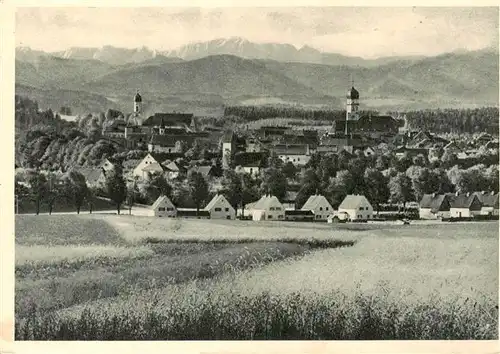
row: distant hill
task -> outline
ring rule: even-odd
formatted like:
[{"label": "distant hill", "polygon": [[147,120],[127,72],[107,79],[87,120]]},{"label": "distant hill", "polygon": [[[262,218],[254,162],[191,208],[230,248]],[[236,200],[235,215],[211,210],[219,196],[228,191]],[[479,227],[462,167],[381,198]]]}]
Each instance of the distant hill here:
[{"label": "distant hill", "polygon": [[124,93],[129,93],[131,87],[138,87],[144,92],[153,92],[158,94],[191,93],[214,94],[230,99],[241,96],[272,97],[286,96],[311,97],[323,96],[311,87],[297,82],[273,70],[268,69],[263,63],[228,55],[217,55],[196,60],[176,63],[167,63],[160,65],[136,66],[115,71],[109,74],[104,75],[86,83],[82,88],[88,91],[103,93],[111,92]]},{"label": "distant hill", "polygon": [[51,108],[53,111],[57,111],[64,106],[69,106],[74,114],[87,114],[87,113],[104,111],[108,108],[117,109],[119,106],[114,102],[101,95],[82,91],[77,91],[58,89],[51,89],[45,90],[39,87],[33,87],[24,85],[16,84],[15,89],[16,94],[21,96],[28,97],[38,102],[40,108],[44,110]]},{"label": "distant hill", "polygon": [[58,89],[65,88],[77,89],[82,84],[96,77],[113,71],[115,67],[97,60],[84,60],[66,59],[50,56],[40,56],[28,63],[16,59],[16,83],[30,86],[48,88],[54,88]]},{"label": "distant hill", "polygon": [[[395,110],[448,107],[498,106],[498,52],[494,50],[451,53],[417,60],[398,59],[372,67],[285,62],[267,59],[247,59],[232,55],[213,55],[193,60],[186,60],[159,55],[141,62],[113,65],[94,59],[64,59],[29,51],[23,48],[21,57],[27,60],[16,60],[16,84],[21,87],[39,88],[37,95],[43,99],[40,103],[63,105],[95,108],[102,104],[101,111],[114,106],[126,111],[130,110],[130,98],[138,88],[145,98],[145,104],[151,111],[163,109],[187,111],[205,107],[218,112],[224,104],[273,104],[323,106],[343,108],[345,93],[350,83],[350,75],[354,78],[356,88],[360,91],[362,109]],[[84,99],[78,100],[79,93]]]}]

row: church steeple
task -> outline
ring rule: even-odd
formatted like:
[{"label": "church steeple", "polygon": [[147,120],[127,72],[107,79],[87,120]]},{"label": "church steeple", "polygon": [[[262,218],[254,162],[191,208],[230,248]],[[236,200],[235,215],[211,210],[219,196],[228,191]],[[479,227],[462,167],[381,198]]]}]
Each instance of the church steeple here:
[{"label": "church steeple", "polygon": [[346,100],[346,121],[353,120],[355,121],[359,119],[359,94],[358,90],[355,89],[354,85],[354,81],[351,76],[351,88],[347,91]]},{"label": "church steeple", "polygon": [[352,133],[350,130],[353,121],[357,121],[359,118],[359,91],[355,89],[354,85],[354,81],[351,74],[351,88],[347,91],[346,100],[346,109],[345,132],[345,137]]},{"label": "church steeple", "polygon": [[142,98],[140,94],[138,89],[137,92],[135,96],[134,97],[134,113],[136,116],[142,113]]}]

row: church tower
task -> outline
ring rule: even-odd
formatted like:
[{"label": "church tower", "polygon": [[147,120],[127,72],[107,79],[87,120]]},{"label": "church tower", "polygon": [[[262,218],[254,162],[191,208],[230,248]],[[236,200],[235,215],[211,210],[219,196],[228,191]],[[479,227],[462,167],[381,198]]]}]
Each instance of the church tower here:
[{"label": "church tower", "polygon": [[346,101],[346,109],[345,132],[346,137],[351,134],[350,129],[353,124],[350,122],[356,122],[359,118],[359,93],[354,87],[354,83],[352,80],[351,89],[347,90]]},{"label": "church tower", "polygon": [[346,120],[358,120],[359,118],[359,92],[352,85],[351,89],[348,90],[346,98],[347,98],[346,105]]},{"label": "church tower", "polygon": [[137,92],[135,96],[134,97],[134,115],[136,116],[140,116],[138,115],[142,114],[142,98],[137,89]]}]

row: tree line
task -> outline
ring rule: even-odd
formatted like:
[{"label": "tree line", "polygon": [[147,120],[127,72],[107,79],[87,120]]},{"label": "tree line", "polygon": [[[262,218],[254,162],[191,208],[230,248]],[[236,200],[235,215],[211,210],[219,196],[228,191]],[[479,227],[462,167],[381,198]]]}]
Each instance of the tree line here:
[{"label": "tree line", "polygon": [[[492,134],[498,135],[498,122],[499,112],[498,107],[482,107],[484,108],[464,109],[431,109],[394,112],[389,112],[394,118],[406,116],[409,127],[414,129],[430,131],[438,133],[464,133],[471,134],[479,132],[488,132]],[[297,107],[255,106],[227,106],[224,110],[224,117],[238,117],[246,121],[251,121],[272,118],[296,118],[313,121],[320,120],[332,121],[345,119],[345,110],[322,109],[309,109]],[[361,111],[361,115],[370,113],[377,116],[378,112],[371,110]]]}]

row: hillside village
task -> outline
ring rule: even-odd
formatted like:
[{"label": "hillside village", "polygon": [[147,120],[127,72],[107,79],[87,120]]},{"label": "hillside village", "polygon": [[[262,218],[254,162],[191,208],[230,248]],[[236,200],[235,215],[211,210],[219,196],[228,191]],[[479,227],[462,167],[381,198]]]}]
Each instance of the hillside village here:
[{"label": "hillside village", "polygon": [[[360,110],[360,93],[352,84],[345,97],[345,113],[336,115],[325,125],[307,127],[285,124],[264,125],[234,124],[229,128],[207,124],[190,113],[154,113],[148,116],[142,111],[145,98],[138,90],[131,101],[132,113],[124,113],[111,109],[97,117],[90,116],[78,119],[78,127],[90,126],[86,137],[81,131],[50,112],[39,113],[36,103],[28,105],[31,113],[18,109],[16,124],[29,124],[25,116],[36,113],[52,125],[27,133],[24,144],[19,144],[16,166],[16,198],[36,203],[36,213],[44,203],[52,207],[59,202],[76,204],[78,210],[96,196],[113,200],[118,210],[126,204],[129,208],[138,203],[149,205],[153,216],[267,220],[352,221],[379,219],[391,212],[407,218],[468,218],[480,215],[498,215],[498,137],[486,133],[453,136],[439,135],[410,125],[406,116],[381,115]],[[60,153],[48,164],[52,144],[61,146],[72,139],[79,139],[80,147],[75,146],[69,153],[74,155],[79,148],[88,153],[88,157],[80,157],[68,168],[59,162],[69,160]],[[20,107],[31,101],[18,97],[16,102]],[[34,157],[33,153],[41,144],[47,148]],[[55,138],[68,128],[65,137]]]}]

